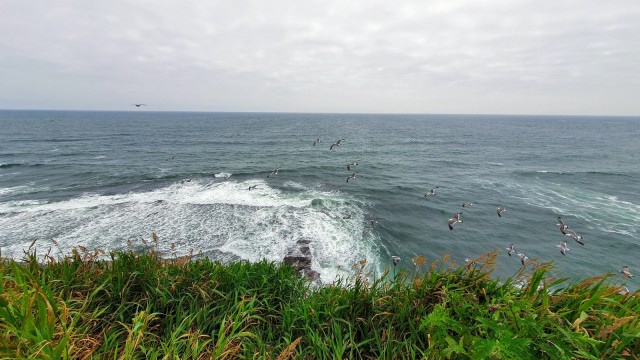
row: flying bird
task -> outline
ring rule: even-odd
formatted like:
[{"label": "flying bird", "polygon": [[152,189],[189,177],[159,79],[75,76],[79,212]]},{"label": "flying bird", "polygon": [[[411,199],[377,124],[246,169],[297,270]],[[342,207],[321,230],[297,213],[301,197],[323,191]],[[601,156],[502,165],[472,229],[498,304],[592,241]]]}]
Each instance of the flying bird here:
[{"label": "flying bird", "polygon": [[448,226],[450,230],[453,230],[453,226],[457,223],[461,223],[463,222],[460,218],[462,212],[458,213],[454,213],[452,217],[448,221]]},{"label": "flying bird", "polygon": [[271,170],[271,171],[267,176],[267,178],[278,175],[279,168],[278,168]]},{"label": "flying bird", "polygon": [[136,106],[138,108],[142,106],[149,106],[145,104],[140,103],[142,104],[132,104],[132,106]]},{"label": "flying bird", "polygon": [[555,245],[560,248],[560,251],[563,256],[567,255],[566,254],[566,251],[568,251],[572,250],[567,247],[567,242],[565,241],[563,241],[563,243],[559,245]]},{"label": "flying bird", "polygon": [[519,253],[517,254],[520,258],[521,264],[524,266],[526,262],[529,258],[523,253]]},{"label": "flying bird", "polygon": [[358,165],[357,160],[353,160],[349,162],[346,165],[348,171],[351,171],[352,167]]},{"label": "flying bird", "polygon": [[574,231],[567,228],[566,228],[564,233],[566,237],[567,236],[568,236],[572,238],[578,243],[584,246],[583,237],[579,235]]},{"label": "flying bird", "polygon": [[343,216],[343,219],[349,220],[352,219],[352,215],[350,214]]},{"label": "flying bird", "polygon": [[359,172],[355,172],[347,178],[347,183],[351,180],[352,180],[356,178],[356,174]]},{"label": "flying bird", "polygon": [[252,190],[257,188],[258,187],[257,183],[256,185],[252,185],[248,187],[248,190]]},{"label": "flying bird", "polygon": [[319,137],[314,141],[313,146],[314,146],[320,143],[321,142]]},{"label": "flying bird", "polygon": [[462,206],[463,208],[468,207],[469,207],[473,206],[473,203],[467,202],[463,202]]},{"label": "flying bird", "polygon": [[629,294],[630,291],[629,290],[626,286],[621,286],[623,287],[619,288],[618,294],[623,295],[625,295]]},{"label": "flying bird", "polygon": [[559,226],[559,228],[563,235],[566,235],[567,225],[565,224],[560,216],[558,216],[557,221],[558,219],[558,223],[555,225]]},{"label": "flying bird", "polygon": [[507,211],[505,207],[504,206],[500,206],[502,207],[497,208],[497,215],[500,217],[503,215],[501,214]]},{"label": "flying bird", "polygon": [[621,271],[619,272],[625,277],[630,278],[634,276],[631,272],[630,273],[629,266],[624,265],[626,266],[623,266]]},{"label": "flying bird", "polygon": [[514,252],[515,252],[514,245],[513,243],[511,244],[506,248],[507,250],[508,255],[511,257]]},{"label": "flying bird", "polygon": [[330,150],[331,150],[336,146],[341,146],[341,142],[345,140],[346,139],[340,139],[335,142],[335,143],[330,146]]},{"label": "flying bird", "polygon": [[424,197],[429,196],[435,196],[436,194],[436,189],[440,187],[438,186],[431,188],[429,192],[425,193]]}]

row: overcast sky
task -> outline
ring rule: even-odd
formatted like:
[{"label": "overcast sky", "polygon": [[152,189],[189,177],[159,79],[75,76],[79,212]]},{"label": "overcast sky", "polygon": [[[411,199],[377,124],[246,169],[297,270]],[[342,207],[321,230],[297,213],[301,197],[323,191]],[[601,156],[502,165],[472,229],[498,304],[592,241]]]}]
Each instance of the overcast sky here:
[{"label": "overcast sky", "polygon": [[640,0],[494,0],[472,1],[445,0],[405,2],[369,0],[333,1],[232,0],[228,1],[180,0],[119,1],[115,0],[0,0],[0,109],[22,109],[133,110],[132,103],[149,104],[144,110],[396,113],[446,113],[640,115]]}]

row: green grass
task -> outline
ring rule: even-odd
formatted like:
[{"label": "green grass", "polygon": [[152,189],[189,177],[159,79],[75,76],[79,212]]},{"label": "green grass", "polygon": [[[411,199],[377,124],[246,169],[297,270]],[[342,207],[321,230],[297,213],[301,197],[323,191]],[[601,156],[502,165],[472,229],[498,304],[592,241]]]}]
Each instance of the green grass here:
[{"label": "green grass", "polygon": [[97,260],[100,254],[81,248],[70,257],[39,263],[37,254],[29,254],[20,262],[4,258],[0,263],[0,354],[1,358],[81,359],[85,358],[108,359],[331,359],[335,358],[372,359],[538,359],[543,358],[564,359],[638,358],[640,343],[639,293],[620,295],[609,274],[579,282],[549,278],[549,264],[535,264],[525,267],[511,278],[498,281],[490,276],[497,253],[490,253],[460,268],[446,258],[432,262],[418,256],[409,270],[392,269],[376,280],[369,277],[365,260],[354,265],[353,276],[323,287],[312,287],[290,267],[264,261],[256,263],[239,262],[224,264],[196,258],[162,259],[152,250],[143,253],[125,252],[111,253],[108,260]]}]

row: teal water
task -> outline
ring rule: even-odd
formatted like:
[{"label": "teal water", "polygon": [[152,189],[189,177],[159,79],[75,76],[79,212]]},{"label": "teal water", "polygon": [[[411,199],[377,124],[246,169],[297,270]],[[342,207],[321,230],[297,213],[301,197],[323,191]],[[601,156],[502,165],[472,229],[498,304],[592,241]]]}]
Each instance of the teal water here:
[{"label": "teal water", "polygon": [[[325,283],[349,272],[352,264],[365,257],[375,275],[391,265],[390,255],[400,255],[403,267],[412,267],[410,257],[421,254],[433,260],[447,254],[459,263],[493,249],[500,249],[495,275],[502,277],[513,275],[520,267],[519,259],[507,256],[505,248],[510,243],[530,258],[554,262],[557,276],[584,277],[619,271],[623,264],[640,274],[640,187],[640,117],[493,116],[485,115],[394,115],[217,113],[27,111],[0,111],[0,245],[3,255],[19,258],[31,244],[41,254],[63,255],[78,245],[106,250],[127,249],[128,239],[136,248],[155,231],[160,239],[160,250],[165,256],[184,255],[193,251],[222,261],[267,259],[279,262],[299,238],[309,239],[316,269]],[[555,222],[558,215],[585,240],[584,246],[561,234]],[[453,213],[463,211],[462,222],[449,231],[447,221]],[[357,159],[357,178],[349,182],[346,163]],[[564,257],[556,246],[566,239],[571,250]],[[637,290],[638,279],[623,279],[619,280]],[[438,186],[436,196],[423,196],[430,188]],[[496,215],[497,206],[508,208],[501,218]],[[328,149],[338,139],[345,139],[339,147]],[[473,202],[474,206],[462,209],[462,202]],[[279,175],[267,177],[275,167]],[[318,136],[322,143],[312,145]]]}]

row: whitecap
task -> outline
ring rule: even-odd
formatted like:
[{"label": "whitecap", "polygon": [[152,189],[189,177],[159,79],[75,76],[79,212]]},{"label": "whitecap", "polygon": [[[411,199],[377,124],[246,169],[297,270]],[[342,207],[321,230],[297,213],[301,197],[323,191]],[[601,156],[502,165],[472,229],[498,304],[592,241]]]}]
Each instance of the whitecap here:
[{"label": "whitecap", "polygon": [[228,178],[232,175],[231,173],[221,172],[213,175],[215,176],[213,177],[218,178]]}]

